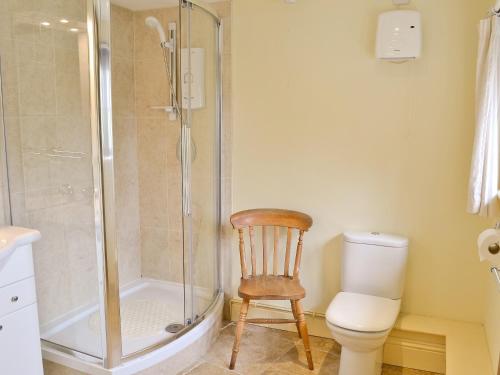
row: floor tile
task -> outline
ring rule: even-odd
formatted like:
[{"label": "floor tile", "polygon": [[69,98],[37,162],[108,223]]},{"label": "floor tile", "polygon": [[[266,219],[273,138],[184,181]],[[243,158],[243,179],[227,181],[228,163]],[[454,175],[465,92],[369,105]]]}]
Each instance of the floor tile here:
[{"label": "floor tile", "polygon": [[[341,347],[335,340],[331,339],[314,336],[309,336],[309,339],[311,347],[314,351],[322,351],[331,352],[331,351],[335,352],[340,355],[341,349]],[[302,345],[302,340],[297,336],[297,342],[295,343],[300,342]]]},{"label": "floor tile", "polygon": [[295,346],[282,356],[277,359],[268,369],[263,372],[263,374],[268,375],[285,373],[297,375],[324,374],[335,374],[338,372],[339,358],[339,354],[335,350],[327,351],[313,350],[312,353],[314,367],[313,371],[309,370],[305,352],[302,342],[297,342]]},{"label": "floor tile", "polygon": [[[240,349],[237,360],[236,369],[240,374],[256,374],[261,373],[275,360],[292,348],[296,339],[296,334],[289,332],[275,330],[254,325],[247,324],[241,339]],[[224,368],[228,367],[230,361],[234,339],[235,325],[230,325],[222,331],[219,338],[212,349],[205,358],[206,361]]]},{"label": "floor tile", "polygon": [[187,375],[228,375],[230,374],[237,375],[237,373],[228,369],[222,368],[214,364],[206,362],[202,362],[189,371],[184,374]]},{"label": "floor tile", "polygon": [[405,368],[389,365],[384,364],[383,368],[383,372],[382,375],[438,375],[438,374],[431,372],[419,370]]},{"label": "floor tile", "polygon": [[[332,339],[310,336],[310,341],[314,366],[313,372],[308,369],[303,343],[296,332],[285,331],[247,324],[243,334],[235,370],[231,371],[228,368],[231,356],[235,330],[235,324],[230,322],[223,322],[223,327],[218,339],[209,352],[201,361],[183,373],[187,375],[286,375],[337,375],[340,361],[341,349],[340,345]],[[384,364],[382,375],[439,375],[430,372],[408,369]]]}]

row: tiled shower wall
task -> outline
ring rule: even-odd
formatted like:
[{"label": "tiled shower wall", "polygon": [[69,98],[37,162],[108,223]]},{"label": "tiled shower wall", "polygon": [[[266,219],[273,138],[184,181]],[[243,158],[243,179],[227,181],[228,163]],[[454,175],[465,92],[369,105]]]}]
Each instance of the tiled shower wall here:
[{"label": "tiled shower wall", "polygon": [[[64,2],[0,1],[0,42],[4,112],[7,133],[12,211],[15,224],[36,228],[42,232],[44,238],[34,246],[40,314],[42,325],[74,309],[97,301],[98,294],[90,136],[88,66],[88,43],[85,36],[86,8],[83,0],[68,0]],[[142,276],[178,282],[182,282],[181,178],[176,151],[180,130],[179,121],[169,121],[164,113],[149,108],[155,105],[168,104],[168,85],[157,35],[144,25],[144,16],[154,14],[166,26],[169,21],[178,21],[178,8],[133,13],[126,9],[112,6],[113,105],[115,154],[116,197],[120,280],[123,285]],[[230,202],[230,102],[229,1],[213,4],[223,17],[225,24],[224,45],[224,115],[223,220],[229,216]],[[199,216],[194,219],[195,239],[195,285],[206,285],[214,258],[204,241],[210,237],[210,225]],[[208,201],[199,187],[212,185],[205,160],[200,159],[192,165],[198,179],[198,212],[205,213],[203,200]],[[201,144],[207,135],[197,132],[200,154],[205,146]],[[67,26],[58,23],[63,17],[71,21]],[[42,21],[50,21],[50,27],[41,26]],[[70,27],[78,28],[79,32],[68,31]],[[225,233],[230,233],[226,222]]]},{"label": "tiled shower wall", "polygon": [[[180,134],[180,121],[170,121],[165,113],[151,107],[169,105],[169,84],[157,33],[144,25],[146,17],[155,16],[166,29],[169,22],[176,22],[179,31],[179,11],[177,7],[134,12],[117,6],[112,6],[113,96],[116,155],[116,194],[123,228],[118,227],[121,281],[130,281],[140,276],[176,282],[183,282],[181,171],[177,151]],[[212,190],[215,165],[209,156],[214,153],[213,123],[215,116],[215,99],[208,91],[206,108],[193,112],[193,137],[196,143],[198,157],[193,163],[193,201],[194,285],[210,285],[216,257],[209,249],[213,246],[212,206],[215,198]],[[224,91],[224,148],[230,140],[230,53],[229,22],[230,10],[229,1],[213,4],[224,20]],[[215,46],[210,39],[215,35],[209,32],[213,27],[211,19],[198,12],[194,13],[192,33],[193,47],[202,46],[206,48],[207,72],[215,71],[215,67],[209,59]],[[223,190],[230,190],[230,165],[224,157],[223,176]],[[207,74],[206,81],[207,88],[214,84],[215,75]],[[222,207],[229,207],[230,194],[225,192]],[[228,216],[228,208],[222,217]],[[229,148],[222,151],[228,155]],[[132,236],[133,241],[128,241],[128,236]],[[133,214],[137,220],[129,219]]]},{"label": "tiled shower wall", "polygon": [[152,278],[177,282],[182,282],[183,257],[182,250],[181,188],[180,169],[176,156],[176,145],[180,132],[180,121],[170,121],[165,113],[150,107],[168,105],[169,89],[164,66],[163,57],[156,32],[146,27],[145,18],[153,14],[166,26],[168,22],[177,22],[178,8],[170,8],[152,11],[136,12],[112,5],[112,16],[113,121],[114,125],[116,196],[120,276],[122,285],[142,276]]},{"label": "tiled shower wall", "polygon": [[[34,245],[34,255],[40,318],[42,325],[63,314],[80,306],[97,301],[97,271],[94,228],[93,189],[90,144],[88,63],[88,43],[86,37],[86,2],[81,0],[62,1],[0,1],[0,45],[2,69],[4,116],[6,131],[13,224],[36,228],[42,232],[43,238]],[[59,23],[62,18],[69,20],[67,24]],[[42,21],[51,24],[43,26]]]},{"label": "tiled shower wall", "polygon": [[141,277],[141,247],[139,203],[138,136],[137,128],[134,61],[135,55],[133,22],[134,16],[132,12],[124,8],[112,6],[111,10],[112,26],[111,32],[112,44],[112,79],[113,131],[115,158],[115,193],[117,240],[119,260],[119,270],[120,284],[124,285]]},{"label": "tiled shower wall", "polygon": [[155,16],[167,30],[168,22],[176,22],[179,28],[178,7],[154,10],[134,13],[135,71],[136,108],[138,128],[138,154],[139,168],[142,272],[142,276],[182,283],[183,276],[181,185],[180,164],[177,159],[176,148],[180,133],[180,121],[169,121],[167,113],[150,107],[157,106],[165,106],[169,104],[169,84],[157,32],[145,26],[146,17]]}]

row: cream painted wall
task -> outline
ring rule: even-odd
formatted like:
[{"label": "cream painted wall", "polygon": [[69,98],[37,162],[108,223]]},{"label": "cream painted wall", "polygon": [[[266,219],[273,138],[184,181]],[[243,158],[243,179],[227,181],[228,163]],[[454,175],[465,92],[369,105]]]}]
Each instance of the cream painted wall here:
[{"label": "cream painted wall", "polygon": [[[314,226],[306,236],[301,279],[307,290],[306,309],[322,312],[339,289],[341,233],[348,230],[374,230],[403,234],[410,238],[411,244],[403,312],[470,321],[482,322],[484,318],[487,266],[479,264],[475,248],[476,235],[489,223],[465,213],[466,191],[473,135],[474,80],[477,32],[476,24],[486,11],[475,2],[465,0],[415,1],[411,3],[423,14],[424,46],[422,59],[404,64],[394,64],[375,61],[373,50],[377,13],[391,8],[390,0],[298,0],[295,5],[287,5],[281,0],[233,0],[233,11],[234,165],[234,210],[258,207],[280,207],[305,211],[314,218]],[[233,292],[235,296],[239,278],[239,263],[235,252],[233,262]]]},{"label": "cream painted wall", "polygon": [[494,369],[500,368],[499,360],[500,352],[500,293],[493,282],[489,282],[489,287],[488,302],[486,312],[485,325],[492,363],[493,370]]}]

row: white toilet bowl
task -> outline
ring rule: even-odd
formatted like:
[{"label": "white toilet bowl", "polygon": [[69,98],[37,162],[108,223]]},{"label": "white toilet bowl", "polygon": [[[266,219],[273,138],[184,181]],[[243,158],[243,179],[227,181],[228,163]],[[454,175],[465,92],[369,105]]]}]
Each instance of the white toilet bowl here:
[{"label": "white toilet bowl", "polygon": [[382,366],[383,345],[395,323],[400,310],[406,264],[408,240],[402,237],[373,233],[346,233],[344,237],[342,272],[342,292],[338,293],[329,305],[326,314],[326,322],[334,338],[342,347],[340,362],[339,375],[380,375]]},{"label": "white toilet bowl", "polygon": [[332,301],[326,313],[326,322],[334,338],[342,347],[339,375],[377,375],[381,374],[383,347],[386,339],[396,320],[400,307],[400,300],[393,300],[380,297],[351,293],[340,292]]}]

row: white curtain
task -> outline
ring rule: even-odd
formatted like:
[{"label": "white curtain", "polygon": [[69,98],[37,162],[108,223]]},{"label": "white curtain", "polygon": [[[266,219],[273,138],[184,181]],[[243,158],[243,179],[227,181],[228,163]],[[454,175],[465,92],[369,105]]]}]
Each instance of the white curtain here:
[{"label": "white curtain", "polygon": [[480,21],[479,30],[479,44],[477,64],[476,103],[476,129],[472,159],[469,187],[468,205],[467,209],[469,213],[492,217],[499,217],[498,193],[499,143],[498,136],[499,132],[500,86],[500,19],[497,15]]}]

